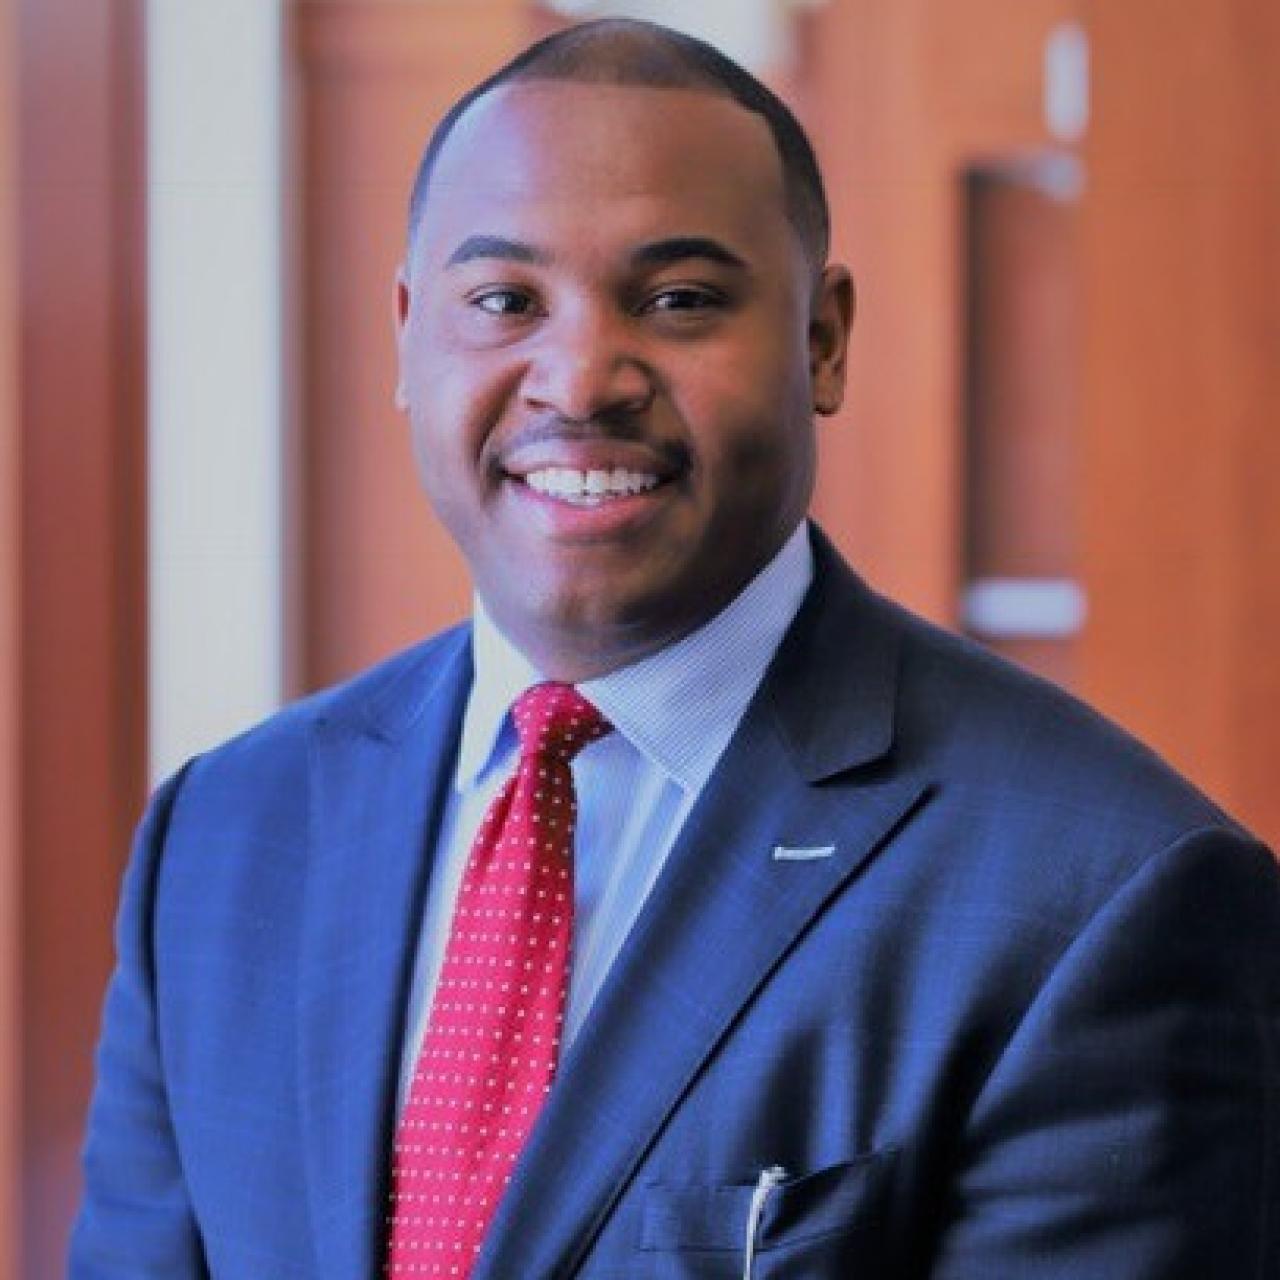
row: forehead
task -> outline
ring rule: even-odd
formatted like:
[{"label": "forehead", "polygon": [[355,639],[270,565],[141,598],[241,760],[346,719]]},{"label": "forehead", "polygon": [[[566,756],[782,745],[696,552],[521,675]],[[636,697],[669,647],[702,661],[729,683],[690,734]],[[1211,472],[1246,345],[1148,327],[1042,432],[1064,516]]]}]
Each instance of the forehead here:
[{"label": "forehead", "polygon": [[708,91],[556,82],[507,84],[480,99],[461,117],[438,157],[423,210],[418,241],[448,251],[442,242],[457,234],[547,221],[589,229],[634,222],[637,234],[664,230],[736,236],[778,235],[787,218],[781,161],[766,121],[727,98]]}]

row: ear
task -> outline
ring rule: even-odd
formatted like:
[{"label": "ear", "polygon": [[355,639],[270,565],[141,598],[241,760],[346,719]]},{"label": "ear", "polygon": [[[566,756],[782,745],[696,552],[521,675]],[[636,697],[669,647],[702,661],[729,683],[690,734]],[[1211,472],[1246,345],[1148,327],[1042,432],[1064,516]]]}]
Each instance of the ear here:
[{"label": "ear", "polygon": [[821,415],[835,414],[842,402],[845,388],[848,343],[855,310],[855,289],[849,270],[841,264],[829,264],[824,270],[814,289],[809,331],[810,371],[813,408]]},{"label": "ear", "polygon": [[394,403],[396,408],[403,411],[408,409],[408,399],[404,375],[405,355],[405,332],[411,305],[410,290],[406,273],[406,268],[403,263],[396,271],[393,293],[393,318],[397,357],[397,379],[394,395]]}]

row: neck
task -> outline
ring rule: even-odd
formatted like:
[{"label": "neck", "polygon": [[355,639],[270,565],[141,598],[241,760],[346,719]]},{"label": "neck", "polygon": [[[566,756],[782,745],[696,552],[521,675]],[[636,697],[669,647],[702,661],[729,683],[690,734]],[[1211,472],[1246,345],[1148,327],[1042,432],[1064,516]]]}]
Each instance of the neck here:
[{"label": "neck", "polygon": [[778,556],[785,541],[773,547],[749,572],[727,581],[672,610],[656,614],[652,609],[633,619],[592,615],[590,601],[576,602],[576,607],[567,611],[504,610],[499,599],[496,608],[482,592],[480,598],[488,617],[509,643],[546,679],[573,684],[600,678],[641,661],[677,643],[714,620],[742,594]]},{"label": "neck", "polygon": [[681,639],[701,625],[701,621],[683,627],[677,626],[661,631],[647,627],[629,632],[624,627],[603,635],[598,629],[582,630],[557,627],[510,627],[502,618],[494,617],[494,621],[513,646],[518,649],[545,678],[570,684],[577,684],[605,676],[649,657]]}]

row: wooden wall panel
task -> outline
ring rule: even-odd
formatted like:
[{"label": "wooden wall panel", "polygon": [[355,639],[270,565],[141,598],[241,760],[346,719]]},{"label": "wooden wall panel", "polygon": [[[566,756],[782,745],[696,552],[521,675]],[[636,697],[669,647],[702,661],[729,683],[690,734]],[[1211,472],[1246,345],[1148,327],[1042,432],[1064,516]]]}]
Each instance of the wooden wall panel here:
[{"label": "wooden wall panel", "polygon": [[[963,582],[970,591],[980,582],[1003,584],[1008,591],[1079,587],[1078,540],[1080,383],[1078,205],[1073,193],[1049,188],[1031,172],[994,169],[977,172],[967,186],[966,389]],[[1075,631],[1058,619],[1050,626],[1041,608],[1015,621],[980,618],[967,609],[965,628],[1003,655],[1069,688],[1075,685]]]},{"label": "wooden wall panel", "polygon": [[1079,408],[1077,211],[1075,202],[1058,199],[1026,181],[1005,179],[997,173],[980,176],[970,184],[968,289],[969,321],[968,445],[970,458],[967,565],[973,576],[1072,579],[1077,571],[1076,466]]},{"label": "wooden wall panel", "polygon": [[444,0],[429,4],[326,0],[296,5],[291,15],[300,99],[300,289],[296,310],[301,326],[299,451],[303,461],[300,525],[304,567],[296,638],[289,644],[300,665],[290,678],[296,689],[324,684],[461,617],[469,608],[469,587],[462,559],[428,509],[413,467],[405,421],[392,404],[395,379],[392,294],[395,269],[402,255],[407,198],[418,157],[433,125],[454,98],[522,45],[531,21],[522,0]]},{"label": "wooden wall panel", "polygon": [[19,436],[20,422],[18,275],[18,160],[17,110],[18,40],[16,0],[0,0],[0,1275],[16,1275],[18,1261],[21,1118],[21,953],[20,684],[21,501]]},{"label": "wooden wall panel", "polygon": [[813,130],[830,188],[835,226],[835,253],[851,265],[859,290],[859,316],[853,340],[847,409],[822,427],[823,453],[817,509],[826,526],[874,581],[930,616],[952,623],[956,618],[962,541],[962,281],[961,180],[968,165],[1050,144],[1042,120],[1041,70],[1045,37],[1058,22],[1076,15],[1079,0],[839,0],[814,15],[803,74]]},{"label": "wooden wall panel", "polygon": [[9,1169],[20,1181],[20,1258],[10,1274],[40,1278],[63,1273],[66,1232],[78,1192],[78,1158],[121,867],[144,792],[144,615],[142,158],[140,5],[131,0],[108,6],[84,6],[76,0],[25,0],[20,8],[18,279],[21,331],[18,352],[20,510],[17,561],[21,688],[18,710],[21,935],[19,1009],[21,1132]]},{"label": "wooden wall panel", "polygon": [[1082,654],[1085,693],[1147,738],[1274,841],[1280,839],[1280,790],[1274,782],[1280,743],[1280,344],[1280,13],[1273,0],[1189,0],[1176,6],[1137,0],[1125,5],[1091,4],[1089,14],[1095,61],[1094,119],[1088,149],[1090,188],[1085,207],[1085,286],[1088,312],[1085,396],[1085,555],[1092,610]]}]

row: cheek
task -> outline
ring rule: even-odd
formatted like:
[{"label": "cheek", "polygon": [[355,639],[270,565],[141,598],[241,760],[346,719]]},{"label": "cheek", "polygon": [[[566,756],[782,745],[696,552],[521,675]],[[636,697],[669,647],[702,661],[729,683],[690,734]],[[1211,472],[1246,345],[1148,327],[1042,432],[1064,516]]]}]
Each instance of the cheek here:
[{"label": "cheek", "polygon": [[698,456],[721,483],[747,486],[751,493],[786,487],[788,475],[796,469],[807,470],[812,418],[807,371],[792,358],[782,358],[777,352],[761,352],[757,359],[705,364],[689,383],[682,414],[695,438]]},{"label": "cheek", "polygon": [[754,316],[749,328],[736,332],[721,345],[710,344],[691,354],[682,371],[682,383],[702,405],[734,405],[739,416],[794,417],[796,410],[807,411],[810,406],[809,350],[804,326],[795,321],[781,327],[776,320],[777,312],[790,310],[780,302],[776,308],[763,309],[763,319]]},{"label": "cheek", "polygon": [[424,403],[420,397],[412,397],[409,414],[413,455],[421,486],[431,506],[445,525],[455,534],[469,507],[474,507],[477,501],[477,469],[465,424],[448,389],[438,385],[437,393]]},{"label": "cheek", "polygon": [[426,307],[412,315],[402,335],[400,352],[403,380],[410,395],[421,407],[429,410],[432,405],[452,405],[455,413],[505,376],[516,363],[505,348],[484,349],[462,340],[440,308],[433,309],[429,300]]},{"label": "cheek", "polygon": [[458,485],[450,476],[453,466],[447,454],[420,424],[415,423],[412,441],[414,459],[421,487],[431,507],[446,526],[452,530],[455,522],[451,515],[451,509],[456,503]]},{"label": "cheek", "polygon": [[405,379],[416,459],[423,470],[432,465],[452,473],[463,469],[482,475],[486,453],[511,401],[511,389],[516,380],[511,372],[474,357],[463,360],[443,358],[417,364]]}]

